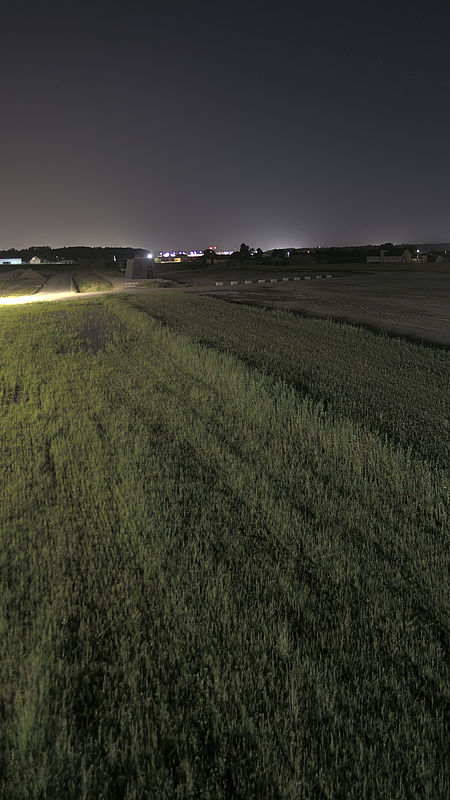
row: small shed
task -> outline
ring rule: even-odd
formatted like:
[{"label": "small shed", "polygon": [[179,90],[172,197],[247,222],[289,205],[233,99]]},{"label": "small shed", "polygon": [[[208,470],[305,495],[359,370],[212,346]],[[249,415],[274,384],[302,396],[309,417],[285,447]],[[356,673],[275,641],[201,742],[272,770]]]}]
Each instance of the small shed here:
[{"label": "small shed", "polygon": [[127,278],[142,278],[153,277],[153,263],[148,257],[135,257],[127,260],[125,273]]}]

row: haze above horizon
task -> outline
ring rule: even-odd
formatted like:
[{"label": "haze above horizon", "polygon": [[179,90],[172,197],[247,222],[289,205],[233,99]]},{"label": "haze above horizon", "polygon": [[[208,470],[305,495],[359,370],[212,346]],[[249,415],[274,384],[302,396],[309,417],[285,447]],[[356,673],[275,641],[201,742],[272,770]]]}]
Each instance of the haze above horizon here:
[{"label": "haze above horizon", "polygon": [[355,246],[376,242],[447,242],[450,238],[450,160],[448,154],[450,55],[437,36],[450,23],[450,10],[441,3],[398,2],[367,7],[352,1],[339,6],[326,0],[317,8],[283,0],[274,7],[257,8],[247,0],[216,7],[204,2],[143,4],[137,0],[116,7],[101,0],[93,3],[45,0],[38,5],[27,2],[4,9],[0,66],[6,79],[2,91],[0,226],[0,249],[23,248],[42,242],[56,248],[77,240],[88,246],[130,246],[153,250],[203,248],[213,243],[220,249],[238,248],[242,241],[264,250],[276,247]]}]

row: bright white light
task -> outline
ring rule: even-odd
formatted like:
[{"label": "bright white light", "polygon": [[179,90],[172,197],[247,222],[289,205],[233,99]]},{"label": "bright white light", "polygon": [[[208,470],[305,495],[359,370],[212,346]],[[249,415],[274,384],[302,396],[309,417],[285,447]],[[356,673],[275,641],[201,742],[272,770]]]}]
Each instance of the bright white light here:
[{"label": "bright white light", "polygon": [[61,292],[47,293],[39,292],[33,295],[27,295],[16,297],[0,297],[0,305],[11,305],[58,300],[62,300],[70,298],[79,298],[86,297],[83,293],[65,292]]},{"label": "bright white light", "polygon": [[168,258],[170,255],[170,253],[168,252],[166,252],[162,255],[166,258]]},{"label": "bright white light", "polygon": [[153,259],[152,253],[148,253],[147,256],[147,258],[151,259],[152,257]]},{"label": "bright white light", "polygon": [[23,303],[31,302],[31,296],[22,296],[20,297],[0,297],[0,305],[13,305]]}]

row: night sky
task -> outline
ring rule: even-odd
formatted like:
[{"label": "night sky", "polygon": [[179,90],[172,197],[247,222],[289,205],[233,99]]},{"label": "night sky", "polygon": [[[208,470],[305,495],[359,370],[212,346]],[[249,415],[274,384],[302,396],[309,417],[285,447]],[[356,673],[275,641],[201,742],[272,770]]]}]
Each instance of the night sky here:
[{"label": "night sky", "polygon": [[0,249],[40,245],[129,245],[157,249],[237,248],[243,240],[256,248],[450,240],[450,2],[436,2],[285,2],[153,2],[18,2],[3,9],[0,60],[1,109],[0,188]]}]

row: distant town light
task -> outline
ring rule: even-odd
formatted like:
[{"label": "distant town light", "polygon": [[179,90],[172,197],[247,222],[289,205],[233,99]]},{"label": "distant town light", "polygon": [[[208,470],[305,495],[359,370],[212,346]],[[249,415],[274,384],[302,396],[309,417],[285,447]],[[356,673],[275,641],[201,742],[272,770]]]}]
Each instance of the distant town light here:
[{"label": "distant town light", "polygon": [[153,259],[152,253],[149,252],[147,255],[147,258],[151,259],[152,257]]}]

